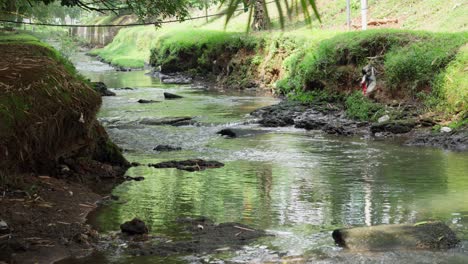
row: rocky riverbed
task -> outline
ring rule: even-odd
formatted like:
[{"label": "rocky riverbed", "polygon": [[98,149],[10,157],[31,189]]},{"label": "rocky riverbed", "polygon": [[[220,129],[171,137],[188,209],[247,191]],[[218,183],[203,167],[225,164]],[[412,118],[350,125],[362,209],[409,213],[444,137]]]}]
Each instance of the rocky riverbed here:
[{"label": "rocky riverbed", "polygon": [[405,119],[391,120],[388,115],[383,116],[376,122],[371,122],[359,121],[348,118],[346,113],[340,105],[328,103],[312,104],[303,104],[296,102],[284,101],[276,105],[261,108],[251,113],[252,116],[258,118],[258,122],[261,126],[268,127],[283,127],[292,126],[309,130],[320,130],[328,134],[347,136],[362,136],[374,139],[395,139],[402,142],[406,145],[419,146],[428,146],[460,151],[464,151],[468,150],[468,130],[466,127],[458,130],[443,132],[433,131],[432,127],[435,123],[423,118],[412,112],[411,108],[403,109]]}]

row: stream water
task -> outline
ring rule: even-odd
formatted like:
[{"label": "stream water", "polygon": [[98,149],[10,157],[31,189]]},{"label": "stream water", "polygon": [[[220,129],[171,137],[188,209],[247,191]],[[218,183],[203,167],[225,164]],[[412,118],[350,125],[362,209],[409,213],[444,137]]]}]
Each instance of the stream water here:
[{"label": "stream water", "polygon": [[[104,81],[110,88],[131,87],[135,90],[114,90],[118,96],[105,98],[99,117],[113,140],[124,149],[127,159],[145,164],[171,160],[199,158],[224,162],[226,167],[196,172],[187,172],[174,169],[157,169],[144,166],[131,168],[126,174],[130,176],[144,176],[146,180],[139,182],[125,182],[113,191],[124,203],[117,203],[100,210],[92,221],[103,232],[117,231],[121,223],[138,216],[150,226],[151,233],[177,239],[184,235],[175,220],[181,217],[205,216],[217,222],[237,222],[267,230],[275,236],[262,239],[239,251],[207,256],[132,257],[116,252],[102,252],[82,262],[87,263],[343,263],[468,263],[468,153],[451,152],[437,149],[407,147],[367,139],[330,136],[317,132],[291,128],[267,129],[248,122],[248,113],[260,107],[277,103],[278,99],[234,92],[215,92],[183,86],[165,85],[155,78],[144,75],[144,71],[116,72],[104,64],[82,55],[78,55],[73,59],[79,71],[93,81]],[[337,227],[401,223],[413,223],[426,220],[440,220],[450,225],[462,241],[460,247],[447,251],[400,251],[365,253],[352,253],[334,246],[330,231]],[[179,127],[142,125],[132,122],[142,118],[191,116],[200,124]],[[225,127],[248,129],[250,134],[230,140],[215,133]],[[181,151],[157,153],[153,148],[161,144],[182,147]],[[165,91],[183,95],[183,99],[166,101],[162,98]],[[162,102],[151,104],[138,104],[138,99],[154,99]],[[118,122],[123,126],[109,126]]]}]

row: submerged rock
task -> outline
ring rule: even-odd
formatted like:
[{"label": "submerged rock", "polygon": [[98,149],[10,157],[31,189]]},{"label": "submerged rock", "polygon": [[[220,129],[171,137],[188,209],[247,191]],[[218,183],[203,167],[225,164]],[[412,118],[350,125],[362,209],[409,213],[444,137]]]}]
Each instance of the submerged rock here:
[{"label": "submerged rock", "polygon": [[332,235],[334,240],[337,245],[353,250],[370,250],[368,251],[377,250],[402,249],[446,249],[455,247],[459,242],[455,234],[448,226],[441,222],[423,222],[415,225],[408,224],[386,225],[339,229],[333,231]]},{"label": "submerged rock", "polygon": [[140,244],[130,249],[130,255],[148,255],[167,256],[177,254],[191,254],[220,252],[220,248],[223,251],[239,249],[256,239],[267,235],[265,231],[256,229],[239,223],[226,223],[216,224],[205,218],[193,219],[189,218],[176,221],[183,225],[187,233],[191,235],[191,240],[173,241],[169,240],[162,243],[150,243]]},{"label": "submerged rock", "polygon": [[263,130],[249,129],[230,128],[226,128],[219,131],[215,134],[221,134],[219,135],[225,136],[229,138],[243,137],[255,135],[260,134],[266,133],[268,132]]},{"label": "submerged rock", "polygon": [[192,78],[188,77],[178,76],[180,77],[171,77],[163,79],[161,79],[162,83],[167,84],[191,84],[192,82]]},{"label": "submerged rock", "polygon": [[108,90],[108,88],[106,84],[102,82],[93,82],[91,83],[95,91],[96,91],[103,96],[114,96],[117,95],[113,92]]},{"label": "submerged rock", "polygon": [[176,168],[180,170],[191,171],[191,172],[195,171],[199,171],[211,168],[219,168],[224,166],[224,164],[220,162],[214,161],[207,161],[200,159],[190,159],[192,160],[176,161],[171,161],[163,162],[155,164],[148,164],[148,166],[156,168]]},{"label": "submerged rock", "polygon": [[176,147],[168,145],[160,145],[156,146],[153,150],[161,152],[178,151],[182,149],[183,148],[177,147]]},{"label": "submerged rock", "polygon": [[163,118],[144,118],[139,121],[140,124],[149,125],[168,125],[177,126],[181,123],[184,123],[188,121],[192,121],[192,117],[167,117]]},{"label": "submerged rock", "polygon": [[125,180],[130,181],[143,181],[145,178],[141,176],[134,177],[130,176],[126,176],[125,179]]},{"label": "submerged rock", "polygon": [[166,92],[164,92],[164,98],[167,99],[178,99],[183,98],[182,96]]},{"label": "submerged rock", "polygon": [[192,78],[183,74],[177,73],[168,75],[158,72],[156,75],[160,78],[161,82],[165,84],[191,84],[193,80]]},{"label": "submerged rock", "polygon": [[158,103],[161,101],[151,100],[140,99],[136,102],[143,104]]},{"label": "submerged rock", "polygon": [[125,87],[121,88],[115,88],[115,90],[136,90],[134,88],[128,87]]},{"label": "submerged rock", "polygon": [[232,129],[226,128],[228,129],[223,129],[217,132],[216,134],[221,134],[219,135],[226,136],[232,138],[238,137],[237,136],[236,131],[235,133]]},{"label": "submerged rock", "polygon": [[147,234],[149,231],[145,223],[141,220],[137,218],[134,218],[133,220],[126,222],[121,225],[120,226],[121,232],[130,235],[138,235]]}]

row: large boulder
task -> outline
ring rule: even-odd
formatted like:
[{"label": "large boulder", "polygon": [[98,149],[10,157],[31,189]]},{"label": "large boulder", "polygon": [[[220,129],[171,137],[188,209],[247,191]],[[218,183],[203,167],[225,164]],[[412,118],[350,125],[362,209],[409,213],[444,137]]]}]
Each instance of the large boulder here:
[{"label": "large boulder", "polygon": [[97,92],[103,96],[115,96],[116,94],[108,89],[107,85],[105,83],[101,82],[91,82],[92,86],[96,92]]},{"label": "large boulder", "polygon": [[342,247],[357,251],[370,250],[409,249],[446,249],[455,247],[459,242],[455,234],[448,226],[441,222],[424,222],[416,224],[406,224],[384,225],[365,227],[347,228],[334,230],[332,234],[336,244]]}]

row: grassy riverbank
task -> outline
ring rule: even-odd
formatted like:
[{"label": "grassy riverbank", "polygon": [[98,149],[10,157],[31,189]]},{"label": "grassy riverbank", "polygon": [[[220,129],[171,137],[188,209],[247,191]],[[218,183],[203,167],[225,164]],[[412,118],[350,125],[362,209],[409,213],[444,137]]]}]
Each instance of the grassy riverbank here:
[{"label": "grassy riverbank", "polygon": [[468,97],[468,89],[463,72],[466,65],[466,44],[468,40],[468,33],[434,33],[419,31],[395,30],[370,30],[365,32],[333,33],[323,32],[315,38],[293,33],[285,34],[261,34],[249,35],[216,31],[192,30],[190,32],[180,31],[169,32],[160,36],[152,52],[150,61],[153,66],[160,66],[164,72],[190,71],[202,74],[214,74],[227,85],[242,88],[256,85],[273,88],[276,92],[304,102],[319,100],[345,100],[348,107],[350,116],[361,119],[370,119],[378,108],[363,96],[355,95],[347,99],[341,98],[358,90],[362,67],[370,63],[375,66],[378,72],[377,91],[374,100],[381,103],[390,103],[394,100],[401,102],[420,102],[433,109],[442,111],[448,114],[458,114],[462,119],[466,113]]},{"label": "grassy riverbank", "polygon": [[[224,19],[213,19],[207,22],[185,23],[165,26],[159,30],[152,27],[140,27],[121,30],[113,42],[107,46],[91,52],[114,64],[126,67],[143,67],[147,62],[153,66],[161,66],[163,72],[186,71],[191,73],[216,75],[219,85],[240,89],[258,86],[303,102],[318,100],[339,101],[347,107],[349,116],[363,120],[374,119],[384,112],[383,105],[397,103],[415,103],[426,112],[434,111],[444,119],[465,120],[467,113],[468,89],[465,74],[468,35],[465,30],[463,15],[468,6],[450,1],[451,6],[441,6],[431,0],[413,1],[370,1],[370,19],[397,18],[398,23],[379,26],[370,26],[372,30],[344,32],[345,13],[341,5],[317,1],[322,18],[321,30],[312,30],[304,24],[300,14],[293,15],[293,19],[286,26],[286,31],[273,30],[268,32],[246,34],[242,32],[245,28],[246,14],[238,13],[224,32]],[[377,68],[378,90],[373,100],[362,97],[358,92],[362,66],[371,63]],[[352,7],[353,24],[359,24],[359,11],[355,2]],[[433,32],[413,30],[387,29],[393,27],[409,29],[427,29],[430,18],[432,30],[453,32]],[[273,28],[278,29],[277,14],[272,13]],[[313,27],[320,26],[314,22]],[[397,8],[403,5],[407,8]]]}]

